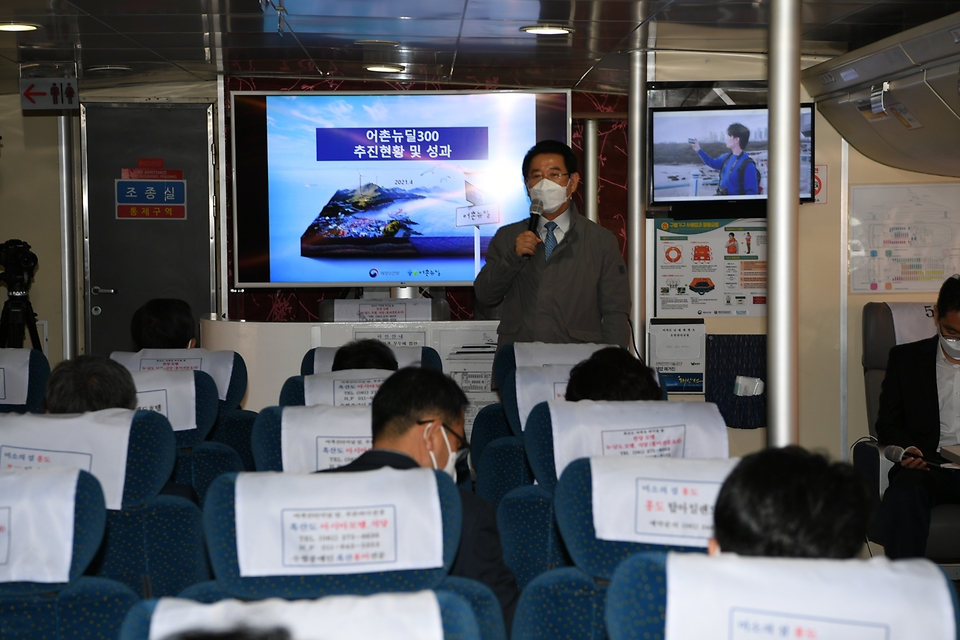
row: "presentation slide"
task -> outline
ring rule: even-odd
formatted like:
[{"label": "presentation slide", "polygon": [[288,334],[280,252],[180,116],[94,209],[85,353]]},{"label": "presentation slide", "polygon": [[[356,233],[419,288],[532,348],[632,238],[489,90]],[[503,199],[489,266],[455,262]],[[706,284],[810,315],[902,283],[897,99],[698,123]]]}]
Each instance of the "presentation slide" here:
[{"label": "presentation slide", "polygon": [[267,171],[268,175],[270,280],[274,282],[349,283],[375,286],[380,281],[430,284],[472,282],[491,238],[500,226],[527,218],[529,207],[520,169],[524,153],[537,142],[536,95],[527,93],[493,93],[485,94],[311,95],[267,96]]}]

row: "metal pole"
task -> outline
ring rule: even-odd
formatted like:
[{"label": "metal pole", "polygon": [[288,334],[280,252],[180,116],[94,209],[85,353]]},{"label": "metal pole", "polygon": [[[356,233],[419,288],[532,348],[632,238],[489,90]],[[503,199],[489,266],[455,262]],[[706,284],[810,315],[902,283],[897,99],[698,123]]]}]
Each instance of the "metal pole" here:
[{"label": "metal pole", "polygon": [[584,214],[587,219],[599,224],[598,209],[598,193],[599,189],[598,172],[599,166],[598,123],[597,119],[585,119],[584,124],[584,134],[583,149],[584,157],[583,178],[584,190],[583,194],[584,204]]},{"label": "metal pole", "polygon": [[628,152],[627,174],[628,196],[628,244],[627,263],[631,293],[631,318],[637,351],[642,357],[645,353],[645,327],[646,323],[644,289],[645,278],[643,257],[643,249],[645,245],[645,226],[646,182],[643,177],[645,165],[647,89],[647,55],[645,51],[636,50],[629,53]]},{"label": "metal pole", "polygon": [[59,184],[60,188],[60,235],[61,247],[62,359],[71,359],[77,355],[78,288],[77,284],[74,205],[73,192],[74,181],[73,170],[73,154],[72,115],[58,115]]},{"label": "metal pole", "polygon": [[767,445],[771,447],[780,447],[799,442],[798,269],[799,143],[800,29],[801,21],[800,0],[772,0],[769,33],[770,52],[768,69],[770,142],[769,163],[770,168],[768,210],[769,248],[768,261],[768,352],[767,356],[769,385]]}]

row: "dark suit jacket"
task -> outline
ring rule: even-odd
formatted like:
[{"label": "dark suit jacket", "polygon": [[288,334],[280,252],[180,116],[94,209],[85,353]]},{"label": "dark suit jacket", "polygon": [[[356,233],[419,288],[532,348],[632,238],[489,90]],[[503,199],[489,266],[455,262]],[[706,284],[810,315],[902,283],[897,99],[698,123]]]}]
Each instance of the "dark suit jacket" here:
[{"label": "dark suit jacket", "polygon": [[940,434],[940,421],[936,369],[938,337],[934,337],[893,347],[890,352],[885,376],[882,383],[876,431],[880,445],[916,446],[926,457],[936,457]]},{"label": "dark suit jacket", "polygon": [[[483,583],[493,591],[500,603],[508,635],[512,626],[513,617],[520,593],[511,570],[505,565],[496,520],[496,510],[490,502],[474,494],[461,489],[462,513],[462,524],[460,545],[449,575],[464,577]],[[338,472],[367,471],[387,467],[398,469],[415,468],[419,466],[415,460],[401,453],[382,449],[371,449],[349,464],[332,471]]]}]

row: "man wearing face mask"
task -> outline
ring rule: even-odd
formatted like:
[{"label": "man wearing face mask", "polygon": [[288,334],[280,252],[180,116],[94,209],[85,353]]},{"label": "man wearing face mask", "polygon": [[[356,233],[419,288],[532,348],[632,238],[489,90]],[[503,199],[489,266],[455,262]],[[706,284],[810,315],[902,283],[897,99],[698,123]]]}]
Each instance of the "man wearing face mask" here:
[{"label": "man wearing face mask", "polygon": [[928,465],[927,461],[946,462],[938,454],[941,447],[960,444],[960,275],[954,275],[942,284],[934,311],[938,335],[920,341],[895,346],[890,351],[886,373],[882,385],[876,430],[880,446],[895,445],[905,448],[907,456],[890,471],[890,485],[884,494],[880,514],[886,556],[894,558],[923,557],[929,531],[931,509],[938,504],[960,504],[960,470],[943,469]]},{"label": "man wearing face mask", "polygon": [[542,204],[542,214],[501,228],[490,242],[485,265],[474,282],[476,299],[487,306],[502,305],[498,344],[538,341],[553,343],[593,342],[628,346],[630,296],[625,264],[615,234],[581,216],[571,199],[579,183],[576,157],[568,146],[558,141],[539,141],[526,155],[521,166],[530,201]]},{"label": "man wearing face mask", "polygon": [[[424,368],[409,367],[401,369],[384,381],[372,401],[372,448],[351,463],[332,472],[366,471],[386,467],[405,469],[421,467],[441,469],[455,479],[455,462],[469,451],[464,429],[467,398],[456,382],[441,372]],[[508,635],[519,596],[519,590],[512,572],[505,564],[496,521],[496,512],[492,504],[470,492],[461,490],[462,513],[463,517],[459,549],[449,574],[472,579],[487,585],[499,599]]]}]

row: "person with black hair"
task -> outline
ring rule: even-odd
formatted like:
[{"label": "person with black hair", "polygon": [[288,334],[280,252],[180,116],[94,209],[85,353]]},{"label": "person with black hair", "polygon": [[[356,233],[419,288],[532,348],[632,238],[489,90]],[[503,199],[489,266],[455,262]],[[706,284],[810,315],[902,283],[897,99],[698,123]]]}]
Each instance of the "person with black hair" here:
[{"label": "person with black hair", "polygon": [[662,400],[662,392],[650,368],[626,350],[618,347],[608,347],[594,352],[591,357],[580,362],[572,368],[567,385],[565,399],[569,401],[590,400],[625,401],[648,400]]},{"label": "person with black hair", "polygon": [[929,532],[931,509],[938,504],[960,504],[960,471],[928,466],[925,461],[946,462],[938,455],[942,446],[960,444],[960,294],[960,275],[953,275],[942,283],[933,313],[938,335],[923,340],[895,346],[890,350],[886,372],[881,387],[876,431],[880,447],[892,445],[903,447],[908,455],[889,471],[890,485],[884,493],[880,511],[880,520],[885,554],[892,558],[923,557]]},{"label": "person with black hair", "polygon": [[45,405],[48,413],[59,414],[69,414],[82,413],[112,408],[137,409],[137,392],[131,373],[120,364],[106,357],[93,355],[81,355],[61,362],[55,367],[48,378],[46,388]]},{"label": "person with black hair", "polygon": [[715,159],[702,150],[698,140],[693,139],[691,146],[697,153],[704,164],[720,172],[720,179],[716,194],[721,196],[732,195],[756,195],[760,194],[759,172],[753,159],[745,151],[750,139],[750,130],[740,123],[733,123],[726,130],[726,147],[730,150]]},{"label": "person with black hair", "polygon": [[[464,429],[467,397],[453,379],[439,371],[409,367],[401,369],[385,380],[378,390],[372,402],[372,448],[351,463],[329,472],[366,471],[386,467],[405,469],[421,467],[441,469],[453,477],[456,461],[469,451]],[[494,592],[500,603],[508,635],[519,596],[519,590],[512,572],[505,564],[496,521],[496,511],[491,503],[468,491],[461,490],[462,524],[459,549],[449,574],[472,579],[485,584]]]},{"label": "person with black hair", "polygon": [[576,157],[570,147],[558,141],[546,140],[538,143],[527,152],[522,164],[523,180],[532,203],[540,203],[543,212],[528,219],[501,227],[490,242],[485,263],[474,283],[475,296],[482,304],[501,307],[501,319],[498,328],[498,344],[538,341],[553,343],[593,342],[628,346],[630,298],[626,269],[617,239],[611,232],[581,216],[571,199],[579,183]]},{"label": "person with black hair", "polygon": [[165,640],[290,640],[291,636],[288,630],[282,628],[264,629],[239,628],[234,630],[224,631],[206,631],[200,630],[183,632],[166,638]]},{"label": "person with black hair", "polygon": [[396,371],[398,367],[398,363],[394,353],[390,347],[381,341],[374,339],[360,339],[345,344],[336,350],[331,368],[332,371],[337,371],[351,369],[378,369]]},{"label": "person with black hair", "polygon": [[131,321],[131,335],[135,350],[148,349],[182,349],[196,347],[196,324],[190,306],[186,301],[178,299],[157,298],[150,300],[135,311]]},{"label": "person with black hair", "polygon": [[726,479],[719,493],[714,510],[714,536],[710,543],[710,553],[731,552],[746,556],[762,556],[845,559],[856,557],[864,545],[871,512],[870,494],[864,480],[850,464],[830,461],[825,457],[796,446],[770,448],[743,457]]}]

